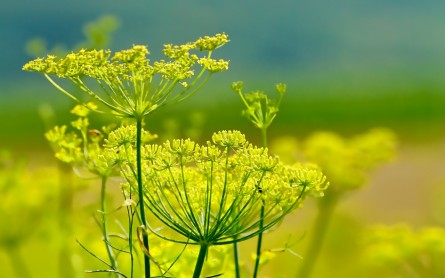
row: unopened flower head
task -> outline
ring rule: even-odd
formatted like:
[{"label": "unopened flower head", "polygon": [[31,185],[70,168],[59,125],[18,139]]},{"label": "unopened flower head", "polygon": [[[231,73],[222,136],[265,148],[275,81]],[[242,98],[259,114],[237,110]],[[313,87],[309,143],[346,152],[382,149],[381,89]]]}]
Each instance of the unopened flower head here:
[{"label": "unopened flower head", "polygon": [[255,127],[264,130],[268,128],[273,121],[277,114],[286,89],[286,85],[281,83],[276,85],[276,90],[279,96],[280,97],[276,100],[269,98],[264,92],[260,91],[253,91],[249,93],[243,93],[243,89],[244,85],[241,81],[232,83],[232,88],[240,97],[244,104],[245,108],[243,111],[243,115],[249,119]]}]

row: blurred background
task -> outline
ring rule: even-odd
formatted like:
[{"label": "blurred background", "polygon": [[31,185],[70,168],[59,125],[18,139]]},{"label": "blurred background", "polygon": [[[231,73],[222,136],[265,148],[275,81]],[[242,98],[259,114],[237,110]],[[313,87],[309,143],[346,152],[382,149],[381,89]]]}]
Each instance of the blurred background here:
[{"label": "blurred background", "polygon": [[[50,125],[67,123],[70,119],[67,115],[72,103],[49,84],[42,75],[21,71],[23,64],[36,57],[52,53],[64,53],[78,48],[95,46],[117,50],[128,48],[135,44],[148,45],[153,60],[160,59],[163,43],[181,44],[206,35],[225,32],[232,41],[217,52],[218,58],[230,59],[230,70],[215,76],[201,92],[188,101],[156,113],[149,122],[152,131],[165,137],[187,136],[192,127],[195,135],[204,141],[214,131],[222,129],[238,129],[247,134],[250,141],[259,142],[259,135],[241,114],[242,104],[230,87],[231,82],[243,80],[246,90],[262,90],[273,95],[275,83],[286,83],[288,89],[279,114],[269,132],[272,139],[291,135],[298,143],[317,130],[329,130],[345,137],[353,136],[375,127],[385,127],[394,131],[398,139],[398,158],[374,172],[365,188],[346,197],[337,209],[331,232],[343,239],[369,225],[403,223],[416,227],[445,224],[445,189],[445,34],[444,1],[387,0],[383,1],[360,0],[332,1],[325,0],[229,1],[201,1],[95,0],[62,1],[0,0],[0,149],[2,153],[3,195],[12,195],[4,205],[0,224],[5,248],[0,249],[0,277],[14,277],[14,265],[21,255],[30,272],[15,277],[61,277],[57,264],[63,257],[80,270],[88,268],[87,257],[73,239],[89,236],[75,225],[94,225],[91,215],[97,208],[91,196],[97,189],[74,177],[72,198],[66,209],[70,219],[54,215],[61,208],[54,202],[61,202],[57,180],[63,178],[54,168],[58,166],[43,135]],[[316,205],[310,203],[280,232],[269,236],[278,242],[289,234],[298,238],[308,230],[316,213]],[[327,237],[327,246],[332,248],[322,256],[318,269],[332,269],[329,258],[355,252],[354,248],[335,244],[339,238]],[[305,245],[303,240],[292,248],[302,254]],[[292,277],[296,271],[290,270],[283,277]],[[13,184],[19,199],[8,188]],[[25,210],[31,222],[24,221],[23,214]],[[64,221],[72,222],[68,229]],[[336,277],[349,277],[339,273]],[[287,260],[298,260],[291,256]]]}]

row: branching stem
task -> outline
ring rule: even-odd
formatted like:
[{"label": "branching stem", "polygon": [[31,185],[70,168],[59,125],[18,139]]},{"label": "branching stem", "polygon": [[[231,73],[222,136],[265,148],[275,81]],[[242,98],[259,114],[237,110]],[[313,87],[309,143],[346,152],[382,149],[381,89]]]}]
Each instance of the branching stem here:
[{"label": "branching stem", "polygon": [[208,244],[207,243],[203,243],[200,245],[200,249],[197,261],[195,267],[194,273],[193,274],[193,278],[199,278],[202,271],[203,266],[204,262],[207,252],[208,248]]},{"label": "branching stem", "polygon": [[[258,274],[261,252],[262,240],[263,232],[260,232],[258,235],[257,248],[256,252],[255,265],[254,270],[253,277],[256,278]],[[262,230],[264,229],[264,214],[265,210],[264,203],[263,203],[260,210],[260,216],[259,229]],[[263,127],[262,129],[261,127],[262,144],[265,149],[267,146],[267,127]]]}]

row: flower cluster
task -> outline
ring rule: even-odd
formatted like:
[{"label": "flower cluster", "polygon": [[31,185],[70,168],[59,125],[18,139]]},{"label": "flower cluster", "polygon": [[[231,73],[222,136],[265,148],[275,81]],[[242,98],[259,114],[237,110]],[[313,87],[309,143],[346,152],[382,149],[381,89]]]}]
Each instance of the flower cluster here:
[{"label": "flower cluster", "polygon": [[[118,173],[115,166],[130,160],[131,157],[134,162],[134,157],[129,156],[125,152],[119,153],[120,148],[134,149],[136,142],[136,127],[133,125],[126,125],[116,129],[112,126],[103,127],[101,131],[94,129],[90,129],[90,125],[88,117],[90,111],[98,108],[93,104],[88,102],[85,106],[81,105],[76,105],[71,111],[72,114],[79,116],[77,119],[71,122],[71,126],[74,130],[70,131],[66,125],[54,127],[45,134],[47,140],[51,142],[55,150],[55,156],[60,160],[71,165],[80,171],[85,168],[89,172],[100,177],[106,177]],[[146,131],[142,131],[142,138],[143,142],[147,143],[157,138],[157,136]]]},{"label": "flower cluster", "polygon": [[[64,89],[53,80],[51,75],[70,80],[86,94],[102,103],[118,115],[124,117],[143,117],[162,105],[166,104],[168,99],[172,102],[179,101],[191,95],[207,81],[209,76],[214,73],[228,70],[228,61],[211,58],[212,51],[229,42],[227,34],[218,34],[213,37],[205,37],[183,45],[166,44],[163,52],[169,60],[160,60],[152,63],[147,57],[149,53],[148,48],[142,45],[135,45],[129,49],[119,51],[112,55],[110,50],[87,50],[83,49],[60,58],[50,54],[45,58],[38,58],[24,65],[23,70],[41,72],[55,87],[74,100],[79,101],[76,96]],[[95,80],[98,86],[93,87],[83,79],[88,77]],[[172,98],[172,94],[177,84],[182,85],[182,89]],[[207,55],[200,57],[191,51],[206,51]],[[194,79],[195,71],[199,64],[201,69]],[[210,73],[205,79],[201,80],[205,72]]]},{"label": "flower cluster", "polygon": [[[189,241],[199,244],[204,243],[218,245],[226,244],[250,238],[278,223],[287,214],[301,205],[304,197],[311,193],[320,196],[328,185],[323,174],[314,167],[300,165],[287,166],[280,162],[279,158],[268,155],[267,149],[252,146],[239,131],[222,131],[212,135],[212,140],[204,145],[200,145],[188,139],[168,141],[162,145],[145,145],[143,151],[144,165],[144,202],[153,214],[164,224],[185,237],[182,241],[176,237],[167,239],[185,243]],[[127,173],[128,183],[133,190],[137,190],[136,181],[131,173]],[[263,228],[259,230],[259,210],[264,205]]]},{"label": "flower cluster", "polygon": [[405,224],[400,224],[392,226],[375,226],[366,233],[366,239],[365,256],[366,262],[374,267],[395,271],[402,275],[411,276],[415,273],[419,277],[442,277],[445,273],[445,268],[442,263],[445,256],[445,229],[441,227],[425,227],[417,231]]},{"label": "flower cluster", "polygon": [[313,135],[304,142],[303,151],[307,160],[317,163],[328,177],[332,185],[331,190],[343,191],[354,189],[364,185],[368,172],[380,164],[391,159],[395,155],[396,145],[395,135],[391,131],[384,129],[375,129],[368,132],[349,139],[345,139],[336,134],[328,132],[320,132]]}]

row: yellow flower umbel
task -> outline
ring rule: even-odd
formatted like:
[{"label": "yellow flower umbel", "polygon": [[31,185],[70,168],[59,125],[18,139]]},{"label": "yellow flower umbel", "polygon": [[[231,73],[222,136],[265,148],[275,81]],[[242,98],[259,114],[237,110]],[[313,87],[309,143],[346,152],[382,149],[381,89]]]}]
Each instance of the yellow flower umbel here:
[{"label": "yellow flower umbel", "polygon": [[390,130],[384,129],[374,129],[349,139],[345,139],[334,133],[330,132],[321,132],[314,134],[304,142],[304,155],[308,161],[316,163],[320,166],[328,177],[332,185],[329,190],[338,194],[342,194],[348,191],[359,188],[365,184],[369,172],[379,165],[393,158],[395,154],[396,144],[395,135]]},{"label": "yellow flower umbel", "polygon": [[391,131],[384,129],[375,129],[365,133],[354,137],[350,139],[345,139],[333,133],[327,132],[320,132],[315,134],[308,138],[304,144],[303,149],[304,156],[310,161],[318,164],[328,178],[331,184],[326,193],[324,198],[319,199],[319,212],[314,227],[313,236],[306,253],[305,258],[305,262],[300,269],[298,276],[303,278],[309,277],[313,266],[321,249],[323,239],[328,229],[329,222],[338,203],[345,194],[364,185],[370,172],[379,165],[389,160],[395,155],[396,143],[395,136]]},{"label": "yellow flower umbel", "polygon": [[[135,45],[129,49],[120,51],[112,55],[110,50],[82,50],[71,53],[61,58],[51,55],[44,58],[38,58],[24,65],[23,70],[40,72],[60,91],[72,99],[79,102],[79,98],[66,90],[56,83],[52,76],[67,79],[77,86],[81,91],[108,108],[117,116],[135,119],[136,123],[136,148],[135,157],[136,165],[134,172],[137,177],[138,189],[139,194],[142,194],[142,165],[141,161],[142,129],[143,122],[145,117],[160,107],[170,103],[176,103],[186,99],[199,90],[209,79],[214,73],[228,70],[228,61],[212,59],[212,54],[214,50],[229,42],[227,34],[218,34],[212,37],[206,36],[195,41],[181,45],[166,44],[163,51],[167,59],[152,62],[146,57],[149,53],[148,48],[142,45]],[[140,204],[140,222],[144,228],[148,226],[144,206]],[[145,278],[150,278],[150,258],[144,257]],[[143,250],[149,250],[148,236],[143,234]],[[97,86],[92,86],[92,82],[87,82],[88,78],[94,80]],[[143,199],[143,195],[139,195],[139,201]],[[197,56],[204,51],[204,56]]]},{"label": "yellow flower umbel", "polygon": [[371,270],[377,270],[381,273],[396,273],[401,276],[406,277],[444,277],[445,273],[445,268],[443,264],[445,257],[445,229],[442,227],[426,227],[416,230],[405,224],[397,224],[399,225],[387,226],[380,225],[372,228],[365,234],[365,246],[364,253],[365,263],[371,267]]},{"label": "yellow flower umbel", "polygon": [[[210,245],[222,245],[249,239],[277,224],[284,216],[301,205],[305,195],[312,194],[319,195],[325,190],[327,185],[324,175],[318,170],[301,166],[287,166],[282,164],[277,157],[269,157],[267,149],[254,147],[246,141],[244,135],[237,131],[223,131],[214,134],[211,141],[204,145],[199,145],[189,140],[178,140],[168,141],[162,145],[146,145],[143,152],[144,184],[143,190],[144,202],[151,212],[164,224],[176,233],[160,233],[157,229],[151,228],[152,232],[163,238],[176,242],[201,245],[201,250],[195,270],[194,277],[199,277],[205,255]],[[138,190],[130,168],[126,174],[131,189]],[[260,215],[260,207],[264,207],[264,213]],[[183,235],[182,240],[177,234]]]},{"label": "yellow flower umbel", "polygon": [[[134,118],[142,118],[161,106],[168,103],[181,101],[192,95],[204,85],[213,73],[228,70],[228,61],[211,59],[214,50],[229,42],[226,34],[218,34],[213,37],[205,37],[192,42],[181,45],[166,44],[163,51],[168,60],[151,61],[146,57],[149,53],[148,48],[142,45],[135,45],[130,49],[119,51],[112,55],[110,50],[82,50],[71,53],[61,58],[51,55],[31,61],[24,65],[23,70],[41,72],[56,88],[74,100],[79,101],[78,97],[64,89],[56,83],[52,76],[69,80],[77,86],[80,90],[109,108],[118,116]],[[95,80],[98,86],[93,86],[84,79],[89,78]],[[206,52],[206,56],[198,57],[199,52]],[[181,88],[174,94],[177,84]],[[195,69],[198,69],[198,73],[195,77]]]}]

